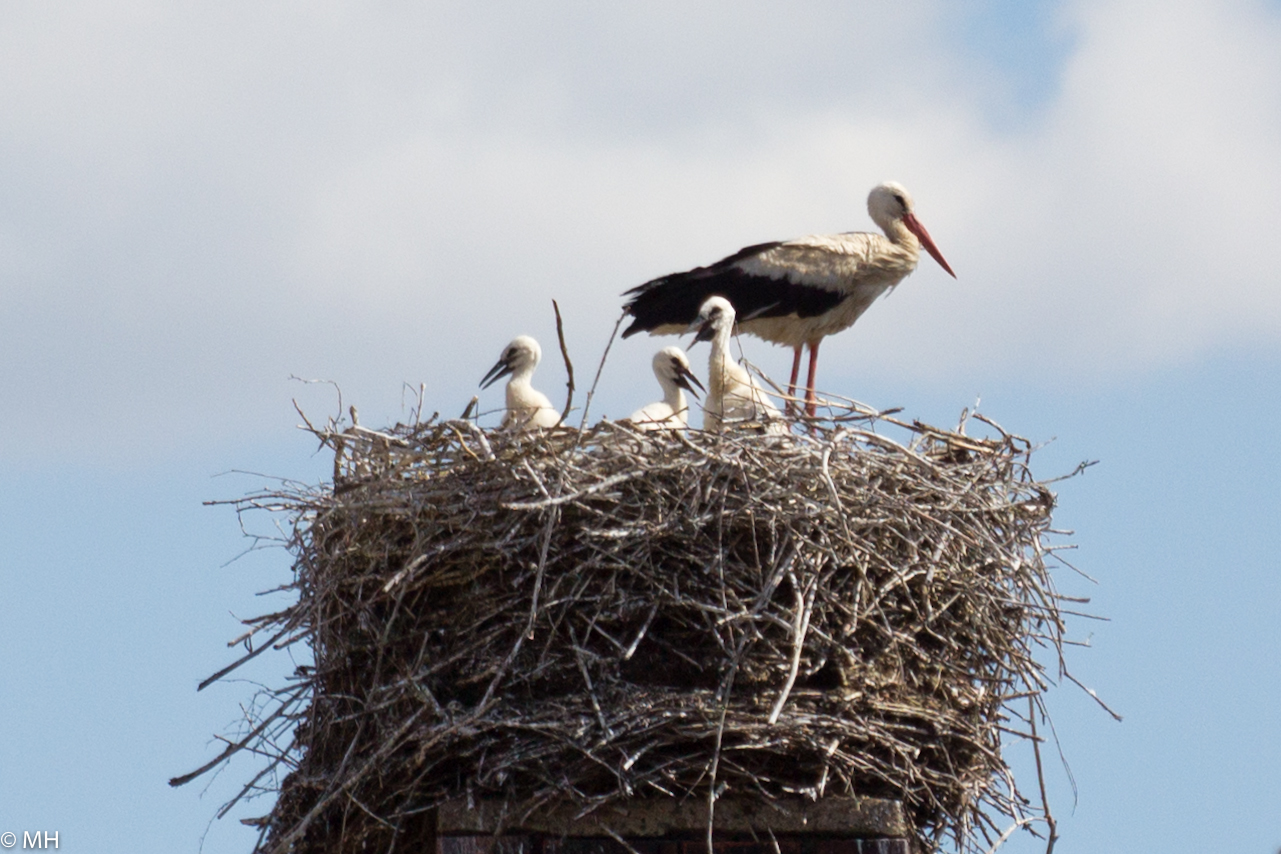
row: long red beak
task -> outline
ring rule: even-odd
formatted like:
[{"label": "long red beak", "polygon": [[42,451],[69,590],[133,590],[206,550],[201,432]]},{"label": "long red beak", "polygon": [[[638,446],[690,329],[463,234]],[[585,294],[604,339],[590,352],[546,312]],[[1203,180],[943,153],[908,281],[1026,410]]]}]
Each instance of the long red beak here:
[{"label": "long red beak", "polygon": [[956,275],[939,250],[925,228],[915,217],[913,213],[906,213],[902,220],[905,226],[917,237],[921,244],[944,270],[955,279]]}]

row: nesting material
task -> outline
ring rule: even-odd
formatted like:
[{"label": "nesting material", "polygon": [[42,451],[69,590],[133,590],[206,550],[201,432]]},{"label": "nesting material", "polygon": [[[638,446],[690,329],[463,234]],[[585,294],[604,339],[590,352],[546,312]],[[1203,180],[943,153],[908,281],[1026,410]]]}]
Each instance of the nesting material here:
[{"label": "nesting material", "polygon": [[291,520],[298,604],[252,623],[257,636],[308,646],[313,659],[261,714],[264,727],[243,742],[284,773],[274,811],[263,819],[262,851],[399,851],[438,805],[458,798],[579,805],[581,812],[630,798],[694,799],[714,809],[714,794],[776,802],[854,795],[900,799],[923,845],[950,836],[966,851],[1039,811],[1020,796],[1002,753],[1002,730],[1019,736],[1048,683],[1039,658],[1058,668],[1064,625],[1047,564],[1053,495],[1029,470],[1030,444],[985,421],[981,438],[851,411],[789,436],[689,431],[639,432],[622,423],[521,434],[486,433],[467,420],[434,421],[377,432],[359,428],[315,430],[335,452],[334,481],[317,489],[289,488],[246,498],[239,505],[282,512]]}]

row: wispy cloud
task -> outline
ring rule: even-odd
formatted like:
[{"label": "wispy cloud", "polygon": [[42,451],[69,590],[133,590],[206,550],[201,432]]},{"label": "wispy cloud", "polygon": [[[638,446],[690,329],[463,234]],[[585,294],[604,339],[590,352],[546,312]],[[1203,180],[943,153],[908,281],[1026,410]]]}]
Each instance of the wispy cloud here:
[{"label": "wispy cloud", "polygon": [[[289,373],[336,378],[352,395],[399,401],[399,382],[423,380],[445,411],[459,410],[501,345],[519,331],[552,336],[547,300],[562,300],[581,361],[593,360],[617,314],[622,288],[763,239],[868,227],[862,200],[872,184],[893,176],[913,188],[921,214],[961,277],[954,285],[929,263],[852,331],[825,344],[825,378],[838,391],[844,362],[886,377],[945,382],[954,372],[1097,377],[1146,370],[1248,340],[1273,347],[1281,336],[1280,264],[1269,250],[1281,214],[1281,15],[1254,0],[1064,2],[1052,12],[1065,52],[1051,68],[1027,60],[1041,98],[1029,106],[1016,62],[986,63],[943,3],[441,4],[397,10],[336,2],[178,8],[140,0],[68,11],[30,2],[15,8],[0,45],[0,300],[0,391],[13,414],[0,432],[7,456],[51,451],[20,426],[77,414],[101,426],[79,449],[105,442],[126,455],[254,430],[267,413],[283,414]],[[629,341],[611,364],[613,410],[631,409],[627,392],[648,381],[649,344]],[[1017,100],[1021,121],[994,120],[993,98]]]}]

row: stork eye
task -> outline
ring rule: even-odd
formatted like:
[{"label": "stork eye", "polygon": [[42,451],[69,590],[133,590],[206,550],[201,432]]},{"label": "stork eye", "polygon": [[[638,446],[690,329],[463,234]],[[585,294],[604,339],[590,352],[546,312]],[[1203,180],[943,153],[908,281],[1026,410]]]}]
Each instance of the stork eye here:
[{"label": "stork eye", "polygon": [[894,198],[904,209],[908,208],[906,202],[903,196],[895,193]]}]

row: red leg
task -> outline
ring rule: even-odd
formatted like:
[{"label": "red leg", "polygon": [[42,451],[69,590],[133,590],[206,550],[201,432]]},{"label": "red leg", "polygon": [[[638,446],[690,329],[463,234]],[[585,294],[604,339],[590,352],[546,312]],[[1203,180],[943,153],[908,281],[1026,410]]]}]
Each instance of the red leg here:
[{"label": "red leg", "polygon": [[[788,394],[789,398],[795,397],[796,389],[803,349],[803,345],[799,345],[794,350],[794,359],[791,372],[788,389]],[[785,407],[789,410],[793,409],[794,403],[790,399]]]},{"label": "red leg", "polygon": [[810,357],[808,371],[808,379],[806,393],[807,414],[812,417],[816,415],[817,405],[816,387],[815,382],[819,341],[810,342]]}]

